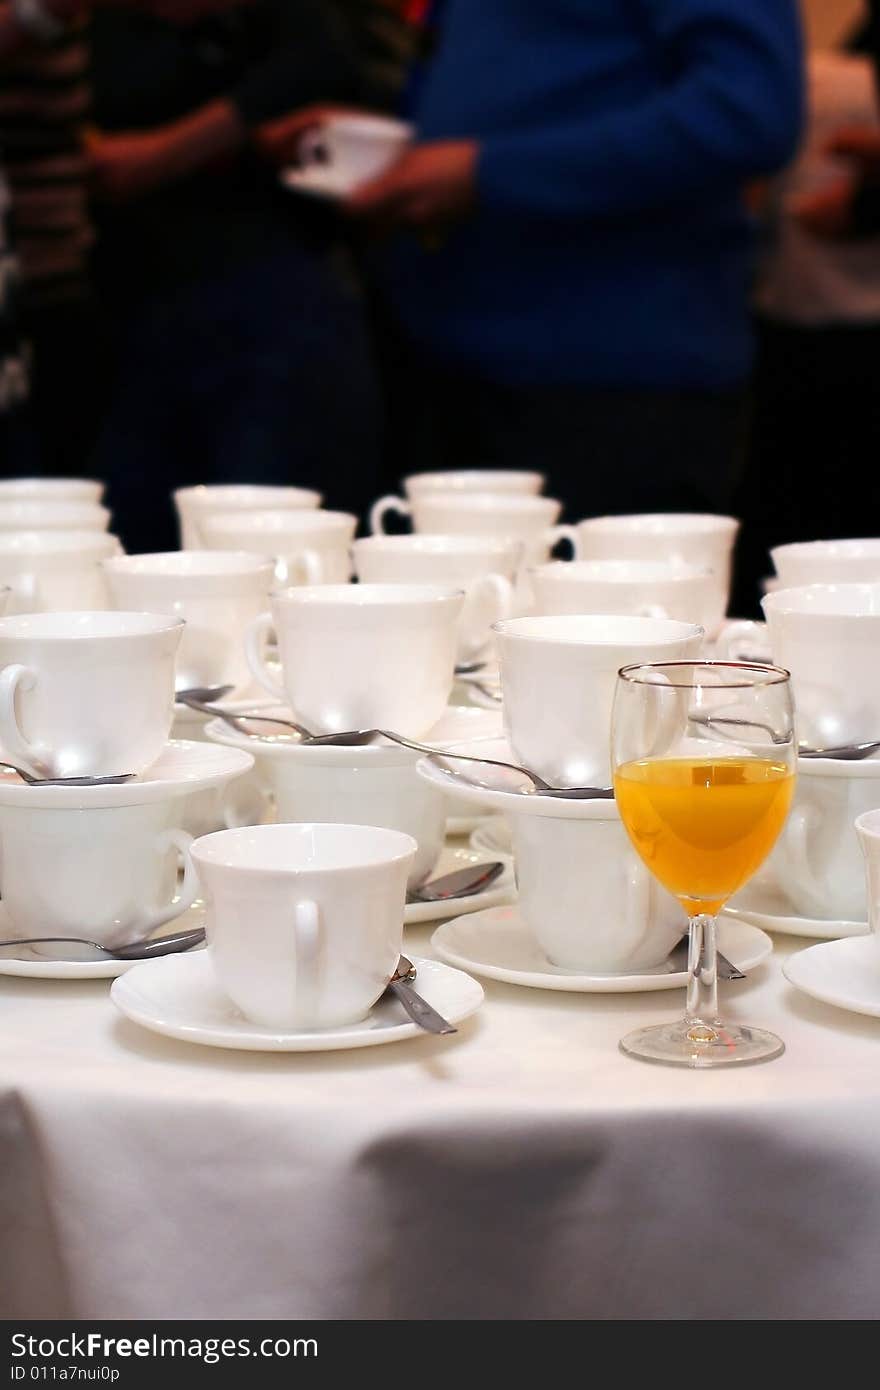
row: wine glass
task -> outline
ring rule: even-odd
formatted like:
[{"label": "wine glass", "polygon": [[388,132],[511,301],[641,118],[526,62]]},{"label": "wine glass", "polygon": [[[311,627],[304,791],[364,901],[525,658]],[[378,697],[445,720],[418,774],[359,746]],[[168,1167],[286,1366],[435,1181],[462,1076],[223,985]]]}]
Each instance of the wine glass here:
[{"label": "wine glass", "polygon": [[781,668],[750,663],[674,662],[628,666],[619,671],[612,723],[612,757],[615,795],[621,819],[635,848],[655,878],[681,902],[691,921],[686,1015],[682,1021],[636,1030],[621,1041],[623,1052],[647,1061],[699,1068],[719,1067],[768,1060],[783,1053],[784,1043],[768,1031],[723,1023],[717,1014],[716,917],[728,899],[752,877],[778,839],[791,804],[798,760],[790,674]]}]

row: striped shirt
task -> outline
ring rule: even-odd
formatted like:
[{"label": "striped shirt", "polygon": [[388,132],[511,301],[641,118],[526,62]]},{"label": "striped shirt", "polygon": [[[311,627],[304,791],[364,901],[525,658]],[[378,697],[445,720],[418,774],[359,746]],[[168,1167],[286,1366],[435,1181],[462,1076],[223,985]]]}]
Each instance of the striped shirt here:
[{"label": "striped shirt", "polygon": [[41,305],[78,298],[86,292],[88,255],[93,238],[88,209],[87,172],[83,138],[91,108],[88,31],[85,25],[75,26],[53,45],[29,46],[5,67],[0,90],[0,147],[12,194],[12,227],[25,282],[26,302]]},{"label": "striped shirt", "polygon": [[10,200],[6,183],[0,173],[0,417],[24,399],[27,389],[26,371],[17,332],[16,304],[19,285],[19,268],[8,241],[6,226]]}]

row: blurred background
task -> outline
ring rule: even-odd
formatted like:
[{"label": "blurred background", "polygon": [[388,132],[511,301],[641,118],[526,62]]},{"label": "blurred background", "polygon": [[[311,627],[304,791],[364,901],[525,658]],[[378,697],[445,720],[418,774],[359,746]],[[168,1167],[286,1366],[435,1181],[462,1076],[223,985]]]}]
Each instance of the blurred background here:
[{"label": "blurred background", "polygon": [[[659,0],[643,25],[608,0],[588,4],[441,0],[0,0],[0,471],[3,475],[104,477],[117,532],[130,551],[166,549],[175,543],[170,490],[201,482],[292,483],[321,490],[328,505],[361,514],[405,472],[438,467],[539,467],[571,520],[612,511],[729,511],[743,518],[734,611],[755,612],[771,544],[876,531],[860,478],[880,446],[880,130],[877,101],[878,11],[854,0]],[[337,198],[285,186],[284,173],[302,163],[304,142],[341,111],[387,115],[413,123],[414,141],[383,173]]]}]

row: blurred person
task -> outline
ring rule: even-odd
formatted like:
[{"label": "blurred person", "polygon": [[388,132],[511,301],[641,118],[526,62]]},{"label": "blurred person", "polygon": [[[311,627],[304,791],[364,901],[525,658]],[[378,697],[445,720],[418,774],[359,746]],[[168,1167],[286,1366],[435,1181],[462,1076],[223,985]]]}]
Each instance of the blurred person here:
[{"label": "blurred person", "polygon": [[81,133],[91,105],[88,76],[88,15],[91,5],[79,0],[0,0],[0,60],[4,64],[0,91],[0,143],[12,193],[11,223],[21,267],[20,322],[32,348],[33,373],[29,406],[22,412],[14,454],[10,444],[8,466],[11,470],[57,474],[82,472],[96,437],[100,405],[99,334],[89,283],[88,261],[92,240]]},{"label": "blurred person", "polygon": [[135,8],[97,14],[93,34],[97,133],[89,140],[93,182],[100,206],[96,267],[103,298],[117,330],[117,388],[97,455],[97,468],[110,482],[109,500],[130,549],[156,549],[174,542],[168,491],[182,484],[241,480],[314,485],[336,506],[365,507],[377,490],[378,404],[359,292],[340,249],[333,212],[286,193],[252,146],[254,128],[293,106],[324,100],[364,100],[354,38],[342,10],[328,0],[138,0]]},{"label": "blurred person", "polygon": [[[841,116],[836,127],[825,134],[824,150],[827,156],[844,162],[834,179],[829,179],[823,187],[805,192],[798,200],[796,212],[802,228],[822,240],[840,240],[880,231],[880,126],[876,118],[876,94],[871,110],[862,109],[858,115]],[[880,84],[880,0],[867,0],[867,19],[858,44],[869,56],[874,66],[875,82]]]},{"label": "blurred person", "polygon": [[9,474],[15,469],[21,456],[20,435],[21,410],[27,395],[28,383],[23,344],[20,337],[17,304],[19,280],[18,262],[12,251],[7,228],[9,195],[6,183],[0,167],[0,473]]},{"label": "blurred person", "polygon": [[[880,453],[880,225],[857,227],[863,204],[858,194],[859,168],[841,157],[858,133],[866,148],[880,144],[880,115],[871,60],[861,53],[814,52],[809,59],[809,124],[801,155],[772,191],[767,243],[755,289],[759,347],[755,374],[750,454],[738,505],[744,522],[739,557],[736,612],[756,612],[762,579],[773,572],[768,550],[789,541],[863,536],[876,529],[858,482],[862,464]],[[847,213],[840,225],[829,215],[830,208]]]},{"label": "blurred person", "polygon": [[460,465],[541,467],[575,516],[605,511],[729,507],[739,467],[745,396],[752,355],[747,299],[752,249],[740,190],[747,181],[786,162],[795,147],[801,119],[802,53],[794,0],[555,0],[439,0],[423,20],[435,34],[434,57],[414,86],[418,142],[392,169],[348,200],[350,215],[398,234],[384,264],[380,284],[390,330],[390,394],[396,470]]}]

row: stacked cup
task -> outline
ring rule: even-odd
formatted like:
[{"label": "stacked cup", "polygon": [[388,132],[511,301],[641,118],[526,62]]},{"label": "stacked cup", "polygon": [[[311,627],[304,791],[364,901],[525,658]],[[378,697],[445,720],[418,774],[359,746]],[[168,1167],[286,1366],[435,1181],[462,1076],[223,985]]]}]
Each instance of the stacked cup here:
[{"label": "stacked cup", "polygon": [[10,590],[5,611],[16,613],[80,610],[94,611],[107,607],[107,595],[100,569],[100,561],[123,550],[117,538],[108,533],[110,514],[101,504],[103,484],[88,479],[19,478],[0,481],[0,583]]},{"label": "stacked cup", "polygon": [[351,576],[351,545],[357,525],[357,518],[347,513],[287,508],[277,511],[246,511],[239,515],[212,516],[202,521],[200,528],[203,545],[212,550],[242,549],[260,554],[272,560],[276,584],[281,587],[297,584],[346,584]]},{"label": "stacked cup", "polygon": [[[781,893],[791,915],[828,922],[866,921],[867,906],[863,871],[854,820],[880,805],[880,760],[855,761],[834,751],[880,740],[880,583],[817,583],[774,591],[762,600],[773,660],[791,672],[798,713],[798,732],[802,749],[829,750],[828,757],[800,757],[794,806],[781,836],[757,882]],[[806,546],[796,555],[797,565],[810,564],[809,554],[822,564],[827,560],[824,546],[805,555]]]},{"label": "stacked cup", "polygon": [[[289,713],[316,735],[360,729],[385,729],[417,739],[431,732],[445,714],[453,682],[458,626],[465,594],[436,585],[362,584],[307,586],[274,593],[269,611],[253,623],[247,638],[248,657],[254,677],[281,703],[279,714]],[[362,747],[312,745],[280,740],[262,745],[219,725],[208,725],[208,737],[236,748],[250,747],[274,792],[278,819],[302,822],[358,822],[411,835],[414,843],[407,869],[410,888],[427,879],[442,848],[446,810],[443,795],[422,783],[414,773],[419,754],[391,743]],[[283,672],[280,682],[266,663],[265,642],[271,630],[277,634]]]},{"label": "stacked cup", "polygon": [[[563,969],[596,976],[625,974],[657,968],[685,928],[680,906],[654,882],[629,842],[613,799],[562,799],[531,795],[518,774],[504,775],[488,789],[485,779],[469,790],[473,800],[504,812],[512,833],[521,917],[549,962]],[[514,762],[534,772],[552,787],[605,787],[610,783],[609,734],[616,676],[621,666],[637,662],[693,659],[700,651],[705,632],[696,624],[654,617],[577,615],[519,617],[496,625],[507,739],[450,745],[450,751]],[[443,785],[435,770],[424,766],[420,772],[432,786]],[[464,773],[455,781],[463,792],[468,778]]]},{"label": "stacked cup", "polygon": [[216,484],[178,489],[173,495],[179,523],[182,549],[202,549],[205,543],[202,530],[203,523],[212,518],[224,515],[240,515],[249,511],[310,510],[320,508],[323,499],[320,494],[312,490],[295,487],[248,484]]},{"label": "stacked cup", "polygon": [[[205,691],[226,687],[223,700],[253,702],[253,681],[244,655],[244,633],[265,607],[273,580],[273,563],[261,555],[239,551],[194,550],[111,558],[102,566],[114,607],[125,611],[134,609],[183,619],[184,626],[176,664],[176,689]],[[256,768],[227,786],[207,788],[186,798],[182,824],[193,835],[260,821],[267,810],[268,794],[264,779]],[[203,741],[209,716],[183,703],[176,703],[173,731],[176,738]]]},{"label": "stacked cup", "polygon": [[714,577],[713,600],[703,620],[710,638],[716,636],[721,630],[730,600],[733,551],[740,523],[734,518],[710,514],[680,513],[676,514],[645,514],[595,517],[581,522],[578,527],[580,553],[583,559],[646,562],[693,566],[710,571]]},{"label": "stacked cup", "polygon": [[[249,754],[167,741],[173,715],[175,658],[183,630],[181,619],[126,611],[20,615],[0,620],[0,754],[32,776],[43,779],[128,777],[115,785],[27,784],[10,770],[0,777],[0,835],[3,847],[2,894],[8,929],[13,937],[85,937],[111,948],[143,936],[185,910],[197,894],[197,881],[189,859],[190,838],[179,830],[178,807],[188,793],[222,785],[253,765]],[[182,853],[187,871],[178,894],[176,860]],[[46,943],[43,954],[57,955],[57,945]]]}]

